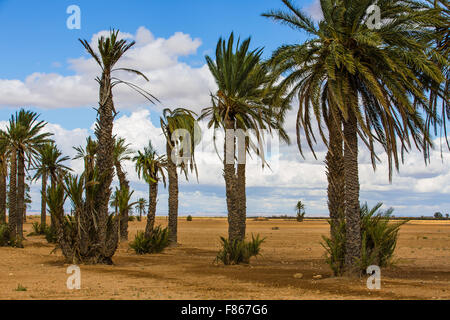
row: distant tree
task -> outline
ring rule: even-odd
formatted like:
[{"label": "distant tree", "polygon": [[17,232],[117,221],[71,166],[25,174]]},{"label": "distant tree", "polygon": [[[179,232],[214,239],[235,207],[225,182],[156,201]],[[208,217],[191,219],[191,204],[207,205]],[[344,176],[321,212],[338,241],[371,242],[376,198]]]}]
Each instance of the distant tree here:
[{"label": "distant tree", "polygon": [[436,219],[442,219],[443,218],[443,214],[440,212],[435,212],[434,217]]},{"label": "distant tree", "polygon": [[301,202],[303,201],[298,201],[295,207],[295,208],[297,215],[297,221],[299,222],[303,222],[306,211],[305,213],[305,205]]},{"label": "distant tree", "polygon": [[447,220],[448,218],[449,220],[449,214],[448,213],[445,215]]}]

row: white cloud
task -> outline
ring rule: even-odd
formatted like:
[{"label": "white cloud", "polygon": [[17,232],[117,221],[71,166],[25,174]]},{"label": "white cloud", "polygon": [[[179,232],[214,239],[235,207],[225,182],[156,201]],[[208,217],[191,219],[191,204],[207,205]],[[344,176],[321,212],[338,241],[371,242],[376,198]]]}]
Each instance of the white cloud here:
[{"label": "white cloud", "polygon": [[[188,106],[199,111],[209,100],[209,92],[215,88],[214,81],[206,66],[194,68],[180,61],[178,58],[194,54],[201,45],[201,39],[192,39],[188,34],[177,32],[167,39],[163,38],[157,38],[148,30],[144,27],[140,27],[135,35],[128,33],[120,33],[118,37],[137,41],[136,45],[127,52],[118,63],[117,68],[123,67],[137,69],[143,72],[151,81],[147,82],[135,74],[120,72],[116,74],[121,79],[135,83],[153,94],[160,99],[165,106],[175,107]],[[30,75],[23,81],[15,79],[0,79],[0,106],[34,106],[46,109],[72,107],[96,106],[98,102],[98,84],[94,81],[100,72],[100,68],[93,59],[85,53],[84,49],[80,44],[80,57],[68,60],[68,67],[75,74],[66,76],[54,73],[35,73]],[[149,105],[148,101],[126,86],[121,85],[114,88],[114,92],[116,105],[120,108],[134,109],[144,105]],[[101,31],[93,35],[90,44],[96,51],[98,37],[108,35],[108,31]]]},{"label": "white cloud", "polygon": [[314,20],[318,21],[323,19],[323,15],[321,7],[320,2],[319,0],[313,0],[313,2],[305,8],[305,10]]}]

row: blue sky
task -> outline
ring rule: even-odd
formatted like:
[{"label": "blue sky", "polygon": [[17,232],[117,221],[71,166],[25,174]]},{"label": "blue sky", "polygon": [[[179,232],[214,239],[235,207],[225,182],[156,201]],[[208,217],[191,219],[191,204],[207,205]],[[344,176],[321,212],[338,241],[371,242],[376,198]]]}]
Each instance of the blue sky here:
[{"label": "blue sky", "polygon": [[[155,106],[138,99],[133,93],[122,88],[117,89],[116,104],[120,113],[115,125],[116,133],[126,138],[135,149],[141,149],[151,138],[162,151],[163,142],[159,128],[159,118],[162,107],[187,106],[198,112],[209,104],[209,92],[214,90],[214,83],[205,65],[204,55],[213,55],[219,36],[227,37],[232,31],[243,38],[252,35],[252,47],[264,47],[264,57],[268,57],[280,44],[299,43],[307,39],[305,34],[277,24],[261,16],[262,12],[283,7],[280,0],[196,0],[186,1],[134,0],[128,1],[104,0],[86,1],[44,0],[40,1],[0,0],[0,36],[4,44],[0,54],[0,126],[4,127],[11,114],[20,107],[26,107],[40,113],[42,118],[49,122],[49,130],[55,134],[55,139],[62,150],[70,156],[73,152],[72,147],[82,144],[87,135],[92,134],[92,126],[95,120],[96,86],[93,80],[99,71],[86,54],[78,39],[95,40],[100,31],[116,28],[138,43],[123,60],[127,66],[142,70],[150,77],[150,84],[143,84],[162,100],[164,104]],[[360,157],[361,200],[373,204],[381,200],[387,207],[394,206],[396,215],[432,215],[435,211],[450,212],[450,178],[449,153],[445,151],[442,162],[439,150],[434,151],[431,166],[425,167],[420,153],[412,152],[399,174],[394,175],[393,183],[389,184],[385,160],[374,173],[367,153],[362,147]],[[310,153],[303,160],[294,146],[282,146],[280,150],[281,160],[280,170],[263,177],[255,167],[248,176],[248,215],[265,214],[294,214],[294,205],[299,200],[305,202],[308,214],[326,216],[326,180],[323,163],[325,152],[323,146],[319,146],[319,159],[315,161]],[[202,215],[226,214],[223,182],[219,158],[206,152],[199,154],[210,162],[200,169],[199,184],[193,177],[190,182],[181,181],[180,214],[187,213]],[[69,30],[66,26],[67,15],[66,10],[69,5],[78,5],[81,10],[81,30]],[[146,196],[148,187],[137,179],[132,164],[128,162],[127,169],[136,197]],[[317,0],[304,0],[295,3],[317,19],[321,16]],[[161,190],[157,213],[167,213],[167,191]],[[37,211],[40,206],[38,183],[32,186],[33,201],[32,209]],[[295,114],[291,114],[286,125],[288,131],[295,139]],[[73,160],[70,165],[80,171],[80,164]]]}]

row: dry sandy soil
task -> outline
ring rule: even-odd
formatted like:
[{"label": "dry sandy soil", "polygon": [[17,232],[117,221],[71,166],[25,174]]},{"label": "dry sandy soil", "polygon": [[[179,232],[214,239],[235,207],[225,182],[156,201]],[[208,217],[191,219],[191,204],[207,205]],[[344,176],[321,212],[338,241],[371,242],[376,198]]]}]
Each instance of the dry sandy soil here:
[{"label": "dry sandy soil", "polygon": [[[53,246],[47,243],[43,237],[27,237],[24,249],[0,248],[0,299],[244,299],[450,299],[450,221],[418,221],[410,222],[402,227],[396,254],[396,265],[382,271],[381,290],[367,290],[366,279],[334,278],[323,257],[325,251],[320,244],[322,235],[328,234],[328,223],[322,220],[308,220],[302,223],[281,220],[261,221],[248,220],[248,233],[258,233],[267,238],[262,250],[262,256],[253,260],[249,266],[224,266],[212,264],[219,247],[219,235],[226,235],[227,227],[226,219],[194,217],[194,221],[188,223],[184,218],[179,221],[179,246],[168,249],[161,254],[139,256],[130,251],[127,243],[122,243],[114,258],[114,266],[81,266],[81,290],[68,290],[66,286],[68,265],[64,264],[60,252],[52,253]],[[130,240],[138,230],[143,230],[145,222],[130,222]],[[35,217],[29,218],[24,230],[31,233],[31,222],[39,220]],[[166,218],[158,218],[158,223],[166,225]],[[293,276],[298,273],[304,274],[301,280]],[[17,291],[19,283],[27,291]],[[322,279],[312,279],[316,275],[321,275]],[[279,230],[271,229],[279,226]]]}]

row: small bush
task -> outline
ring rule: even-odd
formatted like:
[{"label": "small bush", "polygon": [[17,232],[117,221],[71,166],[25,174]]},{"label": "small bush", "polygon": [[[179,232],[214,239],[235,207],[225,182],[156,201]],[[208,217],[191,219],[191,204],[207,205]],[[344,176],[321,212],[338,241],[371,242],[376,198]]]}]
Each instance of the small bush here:
[{"label": "small bush", "polygon": [[0,247],[4,246],[8,246],[10,241],[9,237],[9,233],[8,226],[7,224],[0,224]]},{"label": "small bush", "polygon": [[154,228],[149,237],[146,237],[144,232],[141,231],[137,233],[134,240],[130,244],[130,248],[134,250],[138,254],[146,254],[159,253],[163,251],[169,244],[169,235],[168,228],[161,228],[161,225]]},{"label": "small bush", "polygon": [[265,238],[261,239],[258,234],[255,238],[252,233],[252,241],[242,241],[238,240],[230,241],[222,237],[220,238],[221,242],[222,248],[217,255],[215,260],[216,264],[219,261],[226,265],[248,264],[251,257],[258,256],[260,253],[260,249],[261,245],[265,240]]},{"label": "small bush", "polygon": [[11,236],[10,236],[8,224],[0,224],[0,247],[5,246],[7,246],[19,248],[23,248],[23,246],[22,239],[18,238],[19,239],[11,239]]},{"label": "small bush", "polygon": [[26,290],[28,289],[20,284],[18,284],[18,287],[14,290],[17,291],[28,291]]},{"label": "small bush", "polygon": [[[398,237],[398,233],[401,226],[409,220],[405,220],[398,223],[391,223],[390,219],[392,215],[393,209],[389,209],[385,212],[378,212],[379,208],[383,205],[379,203],[370,210],[366,204],[360,207],[361,223],[361,257],[358,263],[360,269],[363,274],[369,265],[376,265],[380,267],[385,267],[391,264]],[[331,238],[323,237],[324,243],[322,243],[327,253],[325,261],[329,264],[335,275],[342,275],[344,270],[345,246],[345,221],[341,221],[334,234]]]},{"label": "small bush", "polygon": [[51,244],[57,243],[57,239],[56,230],[53,226],[46,226],[44,230],[44,234],[46,239],[48,243],[53,243]]},{"label": "small bush", "polygon": [[33,222],[32,225],[32,232],[28,234],[28,236],[32,236],[45,235],[45,229],[41,224],[37,222]]},{"label": "small bush", "polygon": [[136,217],[132,215],[129,215],[128,217],[128,221],[131,222],[135,221]]},{"label": "small bush", "polygon": [[189,222],[193,220],[192,216],[190,215],[187,216],[187,221]]}]

